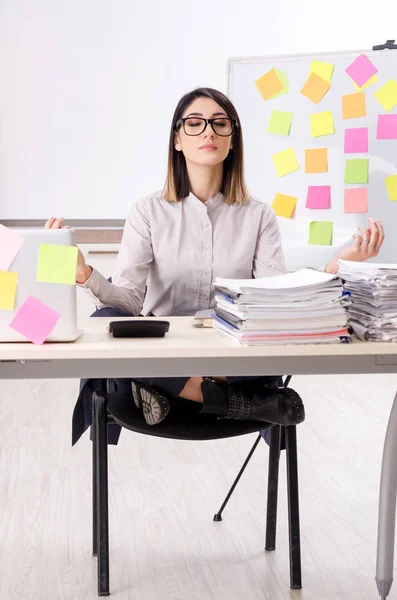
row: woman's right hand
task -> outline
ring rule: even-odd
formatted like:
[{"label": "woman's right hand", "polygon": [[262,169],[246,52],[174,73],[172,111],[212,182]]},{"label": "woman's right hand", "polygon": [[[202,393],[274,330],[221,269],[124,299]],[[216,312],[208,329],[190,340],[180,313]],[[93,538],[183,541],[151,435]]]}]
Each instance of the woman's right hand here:
[{"label": "woman's right hand", "polygon": [[[78,258],[76,274],[76,282],[80,284],[84,284],[88,279],[92,273],[92,269],[86,262],[83,254],[78,247]],[[64,225],[63,226],[64,218],[60,218],[50,217],[46,222],[44,226],[45,229],[72,229],[71,227]]]}]

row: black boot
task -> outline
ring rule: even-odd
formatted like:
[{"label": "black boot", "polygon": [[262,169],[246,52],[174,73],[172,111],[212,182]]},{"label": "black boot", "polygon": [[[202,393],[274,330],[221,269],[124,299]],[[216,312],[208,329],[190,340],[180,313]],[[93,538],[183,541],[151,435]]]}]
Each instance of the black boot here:
[{"label": "black boot", "polygon": [[305,412],[302,400],[297,392],[291,388],[269,388],[256,385],[252,381],[247,385],[243,384],[230,384],[219,382],[209,378],[204,378],[201,388],[203,395],[203,407],[200,414],[211,414],[225,418],[243,420],[256,420],[286,426],[297,425],[305,420]]}]

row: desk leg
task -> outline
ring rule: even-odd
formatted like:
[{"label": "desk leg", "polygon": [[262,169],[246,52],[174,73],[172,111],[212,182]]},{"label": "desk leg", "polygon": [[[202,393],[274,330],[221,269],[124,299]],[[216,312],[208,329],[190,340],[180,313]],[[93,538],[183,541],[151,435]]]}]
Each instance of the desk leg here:
[{"label": "desk leg", "polygon": [[376,581],[379,594],[383,600],[385,600],[389,593],[393,582],[394,545],[395,535],[396,500],[397,486],[397,395],[396,393],[391,411],[386,433],[383,454],[381,474],[379,507],[378,526],[377,561],[376,572]]},{"label": "desk leg", "polygon": [[98,596],[109,596],[109,537],[108,514],[108,459],[107,436],[107,402],[106,395],[100,395],[95,392],[93,394],[93,401],[96,405],[95,413],[96,415],[95,432],[96,436],[96,486],[97,508],[97,556],[98,578]]},{"label": "desk leg", "polygon": [[97,404],[93,399],[92,404],[92,553],[93,557],[97,557],[97,506],[98,502],[97,497],[97,437],[96,422],[97,418],[96,414]]}]

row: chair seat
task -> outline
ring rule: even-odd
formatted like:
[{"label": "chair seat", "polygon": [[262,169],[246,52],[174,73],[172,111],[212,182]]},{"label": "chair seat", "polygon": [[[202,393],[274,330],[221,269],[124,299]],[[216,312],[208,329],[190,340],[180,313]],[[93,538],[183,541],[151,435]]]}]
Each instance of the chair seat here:
[{"label": "chair seat", "polygon": [[244,421],[220,419],[210,415],[200,415],[198,411],[202,408],[200,404],[179,398],[174,400],[170,411],[165,420],[154,426],[148,425],[144,419],[142,411],[136,407],[131,394],[125,392],[118,391],[108,394],[108,409],[114,419],[120,426],[140,434],[183,440],[208,440],[234,437],[260,431],[272,427],[270,423],[254,421]]}]

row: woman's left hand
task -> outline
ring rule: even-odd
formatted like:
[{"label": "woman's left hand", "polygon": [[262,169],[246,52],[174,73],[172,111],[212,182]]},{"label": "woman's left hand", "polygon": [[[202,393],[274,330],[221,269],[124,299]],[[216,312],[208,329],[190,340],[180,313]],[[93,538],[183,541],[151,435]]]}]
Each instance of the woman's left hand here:
[{"label": "woman's left hand", "polygon": [[327,273],[337,273],[338,269],[338,260],[344,260],[362,262],[377,256],[384,240],[384,232],[383,227],[379,219],[375,221],[369,218],[369,228],[366,230],[359,226],[358,229],[361,233],[353,235],[354,241],[352,245],[339,251],[332,261],[328,263],[325,269]]}]

